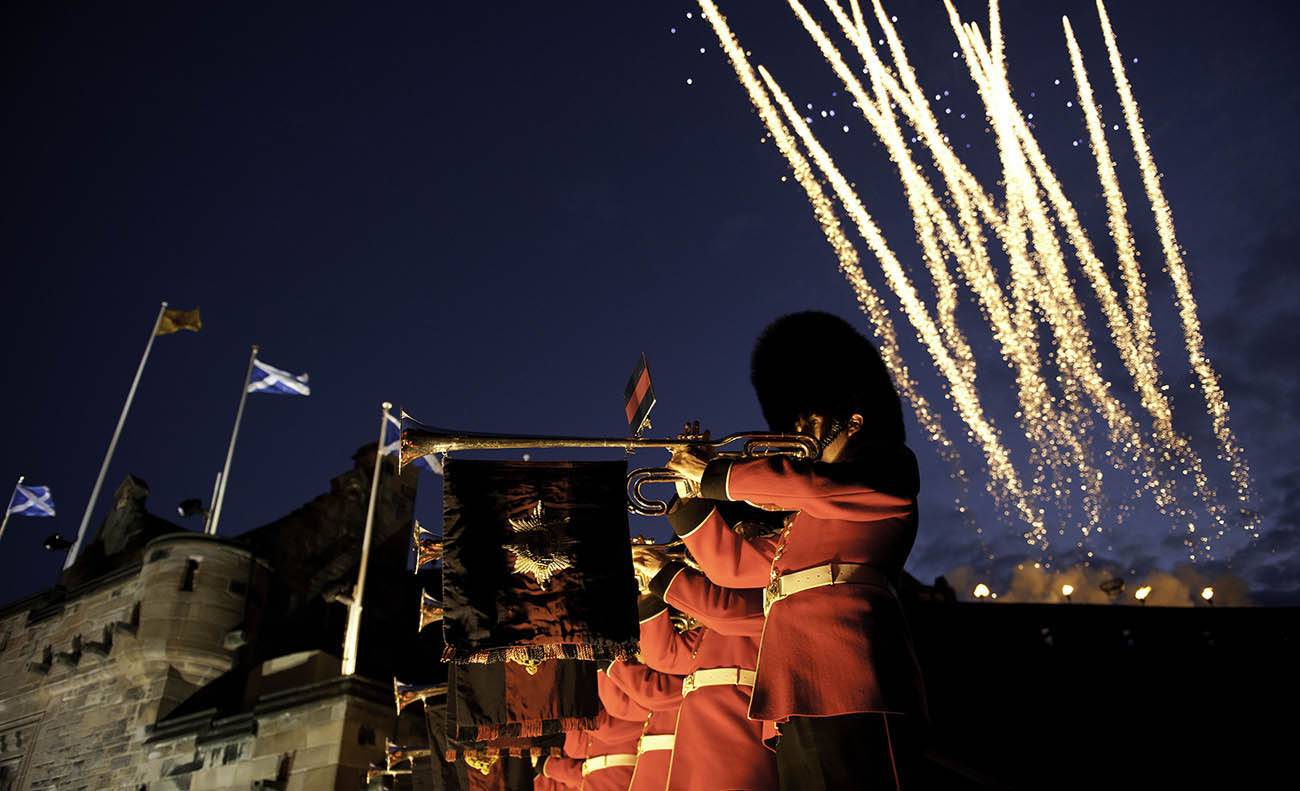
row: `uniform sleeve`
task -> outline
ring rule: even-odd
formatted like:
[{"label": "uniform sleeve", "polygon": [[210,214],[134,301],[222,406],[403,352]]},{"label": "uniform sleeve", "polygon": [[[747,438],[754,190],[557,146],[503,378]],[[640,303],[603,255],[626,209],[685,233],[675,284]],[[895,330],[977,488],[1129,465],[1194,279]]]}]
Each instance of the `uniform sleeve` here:
[{"label": "uniform sleeve", "polygon": [[640,630],[641,660],[650,667],[665,673],[680,675],[685,675],[694,671],[696,662],[694,654],[697,649],[701,635],[697,629],[681,634],[672,626],[666,606],[655,615],[641,621]]},{"label": "uniform sleeve", "polygon": [[651,588],[662,595],[668,604],[693,616],[709,628],[726,635],[759,637],[762,633],[764,622],[761,589],[741,589],[727,588],[714,584],[703,575],[682,564],[667,564],[651,582]]},{"label": "uniform sleeve", "polygon": [[604,673],[599,673],[597,677],[599,698],[609,715],[620,720],[634,721],[642,724],[649,715],[649,710],[635,701],[630,695]]},{"label": "uniform sleeve", "polygon": [[767,536],[747,540],[735,533],[712,501],[699,498],[681,501],[670,515],[670,522],[708,578],[719,586],[739,588],[761,588],[768,584],[777,542],[774,537]]},{"label": "uniform sleeve", "polygon": [[580,788],[583,780],[581,770],[582,760],[572,758],[551,756],[546,759],[542,766],[542,776],[564,787],[571,788]]},{"label": "uniform sleeve", "polygon": [[701,485],[702,495],[711,499],[741,500],[782,509],[803,511],[813,518],[855,521],[871,521],[893,517],[904,517],[915,513],[917,478],[915,458],[909,451],[905,455],[894,453],[889,458],[831,464],[796,460],[783,455],[744,460],[714,460],[706,467]]},{"label": "uniform sleeve", "polygon": [[606,671],[608,678],[628,695],[631,699],[644,708],[655,711],[673,710],[681,703],[682,677],[661,672],[639,663],[616,661],[611,664]]},{"label": "uniform sleeve", "polygon": [[563,747],[563,752],[565,757],[577,759],[585,759],[590,754],[591,737],[590,732],[584,729],[566,732]]}]

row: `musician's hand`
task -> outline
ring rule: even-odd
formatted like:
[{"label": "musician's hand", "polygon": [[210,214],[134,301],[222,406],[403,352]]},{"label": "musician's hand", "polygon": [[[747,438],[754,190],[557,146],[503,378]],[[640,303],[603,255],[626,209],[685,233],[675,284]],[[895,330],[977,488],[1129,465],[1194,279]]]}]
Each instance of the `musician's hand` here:
[{"label": "musician's hand", "polygon": [[687,481],[697,486],[700,484],[708,462],[686,449],[675,451],[666,465],[667,468],[676,472]]},{"label": "musician's hand", "polygon": [[644,581],[644,585],[648,587],[649,582],[663,567],[667,562],[667,558],[657,546],[633,546],[632,551],[634,569],[639,581]]}]

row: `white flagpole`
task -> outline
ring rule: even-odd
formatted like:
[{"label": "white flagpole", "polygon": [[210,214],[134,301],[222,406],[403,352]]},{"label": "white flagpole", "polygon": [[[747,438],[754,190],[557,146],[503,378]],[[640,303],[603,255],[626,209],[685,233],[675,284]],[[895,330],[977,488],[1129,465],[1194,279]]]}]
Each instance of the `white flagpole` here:
[{"label": "white flagpole", "polygon": [[247,371],[243,381],[239,404],[224,466],[220,476],[220,481],[215,502],[212,508],[211,518],[206,529],[206,535],[216,535],[223,505],[231,464],[248,392],[248,387],[259,349],[258,345],[252,345]]},{"label": "white flagpole", "polygon": [[218,492],[222,478],[221,472],[218,472],[215,477],[213,490],[209,500],[209,504],[204,521],[204,533],[207,534],[209,525],[215,508]]},{"label": "white flagpole", "polygon": [[379,437],[376,447],[375,465],[372,475],[372,483],[363,536],[358,576],[349,605],[348,623],[345,635],[341,670],[343,676],[349,676],[355,673],[362,606],[379,484],[381,471],[384,458],[383,454],[384,440],[389,412],[392,406],[390,402],[382,402]]},{"label": "white flagpole", "polygon": [[[0,519],[0,538],[2,538],[6,527],[10,517],[10,512],[13,502],[13,493],[10,499],[6,504],[5,511],[2,521]],[[20,475],[15,486],[14,493],[15,495],[19,487],[25,478],[25,475]]]},{"label": "white flagpole", "polygon": [[75,561],[84,538],[97,500],[101,492],[103,483],[139,383],[163,316],[168,306],[164,300],[161,305],[141,358],[131,386],[95,483],[80,524],[77,537],[65,560],[64,569],[70,568]]}]

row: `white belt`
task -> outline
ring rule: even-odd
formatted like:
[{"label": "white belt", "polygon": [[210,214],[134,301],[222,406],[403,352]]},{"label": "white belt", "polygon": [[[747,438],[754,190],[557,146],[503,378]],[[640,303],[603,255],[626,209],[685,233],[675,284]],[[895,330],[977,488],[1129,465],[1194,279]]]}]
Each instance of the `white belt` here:
[{"label": "white belt", "polygon": [[764,591],[764,611],[765,615],[774,603],[797,593],[814,588],[834,585],[847,584],[877,587],[893,593],[893,585],[884,573],[873,567],[866,564],[850,563],[832,563],[795,572],[781,574]]},{"label": "white belt", "polygon": [[756,675],[754,671],[740,668],[716,668],[694,671],[683,680],[682,692],[683,698],[698,688],[710,686],[723,685],[754,686]]},{"label": "white belt", "polygon": [[584,760],[581,767],[581,773],[584,777],[593,772],[609,768],[623,766],[635,766],[637,756],[634,754],[606,754],[608,755],[595,756]]},{"label": "white belt", "polygon": [[638,755],[646,752],[664,750],[672,750],[674,746],[675,735],[670,733],[665,734],[649,735],[644,735],[639,739],[637,750]]}]

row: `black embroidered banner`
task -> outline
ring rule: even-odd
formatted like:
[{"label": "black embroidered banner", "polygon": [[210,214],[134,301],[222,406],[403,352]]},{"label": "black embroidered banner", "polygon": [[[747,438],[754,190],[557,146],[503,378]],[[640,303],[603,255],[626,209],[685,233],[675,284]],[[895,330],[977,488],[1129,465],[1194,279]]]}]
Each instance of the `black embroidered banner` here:
[{"label": "black embroidered banner", "polygon": [[527,664],[549,659],[613,660],[634,656],[638,642],[637,593],[631,565],[626,503],[626,464],[622,462],[510,462],[449,459],[444,468],[443,636],[445,662],[470,663],[513,661]]},{"label": "black embroidered banner", "polygon": [[507,753],[517,755],[534,751],[541,755],[562,744],[564,732],[593,727],[600,710],[596,663],[579,660],[548,660],[535,665],[521,665],[514,662],[452,665],[448,669],[448,685],[446,734],[448,741],[447,753]]}]

